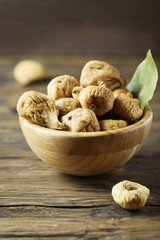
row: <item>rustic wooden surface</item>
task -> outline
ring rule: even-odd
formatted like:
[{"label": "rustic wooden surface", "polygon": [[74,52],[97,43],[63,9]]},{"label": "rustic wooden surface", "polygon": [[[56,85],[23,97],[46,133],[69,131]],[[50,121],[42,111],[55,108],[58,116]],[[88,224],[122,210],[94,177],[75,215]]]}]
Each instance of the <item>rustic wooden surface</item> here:
[{"label": "rustic wooden surface", "polygon": [[[136,156],[121,168],[114,171],[108,174],[94,177],[77,177],[66,175],[55,170],[37,158],[27,145],[20,129],[16,109],[17,100],[24,91],[32,89],[46,93],[46,86],[50,79],[55,76],[66,73],[74,75],[78,78],[82,67],[90,58],[77,56],[27,56],[30,58],[40,60],[46,68],[49,76],[45,81],[33,84],[27,87],[20,86],[14,79],[12,74],[13,66],[20,60],[25,58],[25,56],[12,56],[8,57],[0,57],[0,238],[5,239],[80,239],[152,239],[160,239],[160,189],[159,185],[160,179],[160,150],[159,146],[160,138],[159,130],[160,124],[160,113],[159,94],[160,88],[159,84],[153,99],[150,104],[153,110],[154,118],[150,134],[143,146]],[[151,194],[145,207],[138,211],[134,211],[124,210],[115,204],[111,196],[111,190],[113,185],[124,179],[135,181],[145,185],[150,188]],[[129,80],[137,65],[143,59],[132,57],[95,57],[107,61],[118,67],[122,74]],[[160,59],[156,59],[157,66],[160,66]]]}]

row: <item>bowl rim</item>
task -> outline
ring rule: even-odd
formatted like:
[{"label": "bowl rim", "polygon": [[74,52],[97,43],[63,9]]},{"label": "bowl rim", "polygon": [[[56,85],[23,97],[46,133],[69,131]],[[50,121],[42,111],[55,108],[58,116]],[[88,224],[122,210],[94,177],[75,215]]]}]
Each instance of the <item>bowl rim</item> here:
[{"label": "bowl rim", "polygon": [[144,111],[143,117],[137,122],[128,126],[119,129],[103,131],[91,132],[73,132],[57,130],[52,129],[41,126],[31,122],[28,120],[24,118],[19,116],[19,121],[21,126],[24,125],[26,125],[31,128],[35,130],[40,133],[45,134],[52,136],[63,137],[85,137],[97,137],[111,135],[121,134],[125,134],[139,128],[143,127],[152,120],[153,116],[152,109],[149,107],[151,106],[147,106]]}]

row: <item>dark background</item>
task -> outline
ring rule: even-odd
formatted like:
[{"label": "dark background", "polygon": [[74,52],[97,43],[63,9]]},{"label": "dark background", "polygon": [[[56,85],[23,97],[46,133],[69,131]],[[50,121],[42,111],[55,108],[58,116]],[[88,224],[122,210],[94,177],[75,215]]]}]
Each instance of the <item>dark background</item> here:
[{"label": "dark background", "polygon": [[116,0],[67,0],[0,0],[0,55],[11,54],[77,54],[92,55],[96,54],[107,55],[143,55],[150,48],[155,56],[160,56],[160,0],[133,0],[135,1],[123,0],[120,1]]}]

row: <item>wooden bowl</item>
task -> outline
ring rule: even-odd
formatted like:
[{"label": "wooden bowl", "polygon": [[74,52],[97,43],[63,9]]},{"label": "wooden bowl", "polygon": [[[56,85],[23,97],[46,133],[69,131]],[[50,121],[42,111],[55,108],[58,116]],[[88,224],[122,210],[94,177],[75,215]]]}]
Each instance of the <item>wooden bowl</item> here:
[{"label": "wooden bowl", "polygon": [[121,129],[115,130],[96,132],[82,132],[76,133],[49,129],[32,123],[23,118],[20,118],[20,125],[26,140],[30,147],[37,156],[55,168],[63,172],[74,175],[86,176],[102,174],[121,166],[134,156],[143,144],[150,130],[153,115],[150,107],[146,107],[143,118],[136,123]]}]

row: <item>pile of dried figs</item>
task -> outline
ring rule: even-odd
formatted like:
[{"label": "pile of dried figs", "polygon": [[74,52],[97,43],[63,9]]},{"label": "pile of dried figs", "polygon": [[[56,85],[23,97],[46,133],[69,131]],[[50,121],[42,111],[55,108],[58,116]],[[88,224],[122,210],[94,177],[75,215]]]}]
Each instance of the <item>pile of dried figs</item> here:
[{"label": "pile of dried figs", "polygon": [[34,91],[26,91],[20,98],[17,105],[17,109],[19,116],[23,117],[36,124],[53,129],[76,132],[87,132],[106,131],[125,127],[139,120],[143,116],[143,111],[139,106],[139,100],[133,97],[133,94],[127,90],[125,86],[126,84],[124,79],[116,68],[106,62],[92,60],[87,63],[82,70],[80,79],[80,83],[74,76],[66,75],[58,76],[50,81],[47,87],[47,95]]}]

